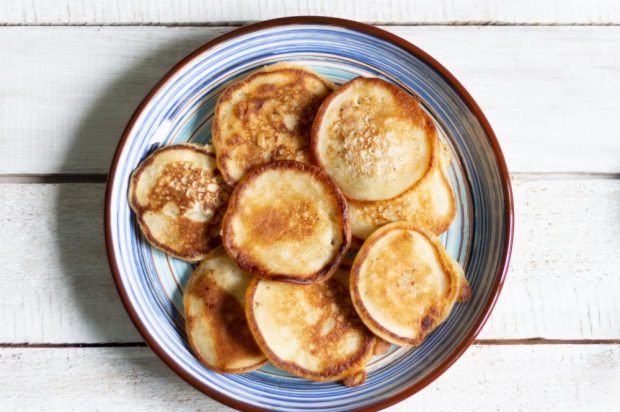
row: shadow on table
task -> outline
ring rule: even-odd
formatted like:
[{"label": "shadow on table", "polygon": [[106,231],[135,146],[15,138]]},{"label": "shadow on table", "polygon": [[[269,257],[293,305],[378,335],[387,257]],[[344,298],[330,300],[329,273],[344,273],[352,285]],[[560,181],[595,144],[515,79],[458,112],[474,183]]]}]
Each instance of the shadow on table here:
[{"label": "shadow on table", "polygon": [[[101,176],[79,174],[95,170],[107,173],[115,148],[129,119],[141,100],[156,83],[177,61],[202,44],[215,36],[215,32],[202,29],[159,29],[156,34],[161,38],[162,30],[170,30],[176,39],[170,41],[166,38],[156,51],[134,61],[134,56],[127,56],[131,63],[111,81],[89,109],[74,136],[62,167],[64,172],[75,176],[78,183],[60,183],[56,203],[56,217],[58,248],[70,295],[83,319],[76,324],[84,328],[84,333],[70,335],[80,335],[82,340],[75,343],[95,343],[108,347],[109,352],[99,362],[111,362],[127,370],[118,375],[153,379],[159,388],[176,387],[188,396],[193,390],[145,349],[131,347],[144,345],[143,340],[128,317],[118,296],[107,261],[103,231],[103,212],[105,185]],[[146,385],[150,382],[128,382],[126,383]],[[153,393],[145,388],[144,392]]]}]

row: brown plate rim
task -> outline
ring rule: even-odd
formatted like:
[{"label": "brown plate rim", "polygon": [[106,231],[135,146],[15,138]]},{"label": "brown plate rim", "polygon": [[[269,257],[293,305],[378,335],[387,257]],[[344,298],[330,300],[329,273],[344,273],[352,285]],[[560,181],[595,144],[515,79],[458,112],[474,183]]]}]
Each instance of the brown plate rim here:
[{"label": "brown plate rim", "polygon": [[505,197],[504,211],[506,216],[505,230],[508,235],[504,243],[504,256],[496,274],[492,292],[484,305],[484,309],[463,341],[437,366],[419,381],[390,397],[365,406],[356,410],[363,411],[379,410],[395,404],[409,397],[427,386],[447,370],[465,351],[473,342],[488,319],[499,296],[507,274],[512,248],[514,229],[514,208],[510,177],[506,163],[497,138],[484,114],[473,98],[460,82],[445,68],[431,56],[408,41],[380,28],[367,24],[339,18],[316,16],[296,16],[267,20],[238,28],[213,39],[191,53],[174,66],[145,97],[132,116],[125,129],[113,157],[106,184],[104,220],[105,240],[108,260],[115,284],[124,306],[133,322],[152,350],[177,374],[193,386],[217,401],[240,410],[253,411],[265,410],[252,405],[226,396],[194,378],[178,364],[171,357],[148,332],[142,320],[130,304],[125,287],[120,278],[120,274],[116,258],[113,253],[113,243],[111,227],[111,195],[114,183],[111,178],[115,175],[120,155],[137,120],[154,95],[164,86],[166,82],[189,62],[201,54],[221,43],[246,34],[278,26],[293,25],[320,25],[335,26],[361,32],[390,42],[399,46],[419,58],[443,76],[459,95],[472,111],[483,128],[494,152],[501,175]]}]

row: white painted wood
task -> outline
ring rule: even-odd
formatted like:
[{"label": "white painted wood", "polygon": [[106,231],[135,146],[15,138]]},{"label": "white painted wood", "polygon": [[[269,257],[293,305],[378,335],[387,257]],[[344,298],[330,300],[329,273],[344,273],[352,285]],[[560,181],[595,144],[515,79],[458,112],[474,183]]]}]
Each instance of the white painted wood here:
[{"label": "white painted wood", "polygon": [[79,184],[75,185],[0,185],[0,262],[0,310],[0,342],[95,342],[142,341],[141,337],[126,314],[114,285],[107,261],[103,235],[103,218],[104,184]]},{"label": "white painted wood", "polygon": [[205,29],[75,28],[20,28],[0,28],[0,61],[6,64],[0,64],[0,157],[0,173],[48,173],[107,172],[111,156],[123,130],[132,113],[149,90],[174,64],[190,51],[227,29]]},{"label": "white painted wood", "polygon": [[0,5],[0,23],[9,24],[148,24],[233,22],[244,21],[253,21],[293,15],[325,15],[374,22],[441,24],[485,23],[606,24],[620,21],[620,6],[613,0],[594,0],[586,4],[578,0],[525,0],[517,2],[506,0],[497,1],[465,0],[454,2],[447,0],[430,1],[418,0],[367,0],[345,1],[309,0],[260,0],[256,1],[240,0],[99,0],[1,0]]},{"label": "white painted wood", "polygon": [[[389,409],[391,411],[431,410],[436,411],[479,411],[484,410],[519,411],[540,410],[541,406],[547,411],[615,411],[620,400],[620,345],[522,345],[518,346],[473,346],[445,373],[421,392]],[[69,348],[65,349],[0,349],[0,394],[4,410],[48,411],[90,410],[139,411],[160,411],[230,410],[185,383],[170,370],[147,348]]]},{"label": "white painted wood", "polygon": [[[460,79],[485,111],[500,140],[512,172],[620,172],[620,148],[617,121],[620,102],[620,27],[388,27],[391,31],[415,43],[434,56]],[[0,173],[105,173],[121,133],[133,110],[157,80],[183,56],[203,43],[228,29],[220,28],[114,27],[0,27],[0,159]],[[596,10],[591,5],[582,9]]]},{"label": "white painted wood", "polygon": [[[620,256],[614,246],[620,243],[620,180],[541,180],[517,179],[513,181],[516,204],[516,231],[513,256],[510,272],[498,304],[480,338],[495,339],[547,338],[552,339],[620,339],[620,301],[617,297],[620,289]],[[0,188],[0,262],[0,342],[121,342],[141,340],[125,313],[117,295],[107,264],[102,232],[104,184],[68,184],[36,185],[2,184]]]},{"label": "white painted wood", "polygon": [[568,338],[620,338],[620,255],[617,250],[620,243],[620,180],[544,180],[512,179],[515,204],[515,231],[513,251],[509,274],[496,308],[480,337],[485,338],[523,337]]}]

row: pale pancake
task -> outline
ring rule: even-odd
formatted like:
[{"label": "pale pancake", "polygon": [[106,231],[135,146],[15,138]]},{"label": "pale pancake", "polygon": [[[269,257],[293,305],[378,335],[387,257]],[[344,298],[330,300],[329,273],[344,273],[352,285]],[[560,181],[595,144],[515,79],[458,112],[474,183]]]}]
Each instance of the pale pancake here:
[{"label": "pale pancake", "polygon": [[314,159],[336,182],[349,199],[368,201],[391,199],[401,194],[422,179],[432,169],[437,153],[437,134],[433,122],[423,109],[418,99],[389,82],[376,78],[365,78],[359,77],[350,81],[334,92],[321,104],[312,128],[312,151]]},{"label": "pale pancake", "polygon": [[264,279],[298,283],[310,283],[328,278],[336,269],[350,243],[350,232],[345,198],[331,180],[319,167],[290,160],[283,160],[258,167],[249,172],[234,190],[223,223],[223,243],[228,253],[242,269]]},{"label": "pale pancake", "polygon": [[431,233],[404,222],[395,222],[380,228],[367,239],[356,258],[351,271],[351,291],[353,303],[360,317],[369,329],[386,341],[402,346],[417,346],[448,316],[455,302],[465,300],[470,294],[468,283],[460,266],[447,253],[435,236]]},{"label": "pale pancake", "polygon": [[447,148],[444,144],[440,144],[440,161],[436,163],[428,174],[411,188],[395,198],[383,201],[367,202],[348,200],[349,213],[352,235],[361,239],[365,239],[378,228],[390,222],[407,221],[417,226],[425,228],[438,235],[447,230],[456,215],[456,199],[447,174],[450,162],[450,156]]},{"label": "pale pancake", "polygon": [[364,366],[372,356],[375,345],[375,337],[361,322],[352,305],[347,285],[348,273],[339,271],[336,275],[324,282],[307,285],[296,285],[255,279],[251,282],[246,296],[247,300],[246,307],[248,322],[257,342],[269,360],[276,366],[295,375],[317,381],[330,381],[339,380],[351,376],[346,382],[349,386],[356,386],[362,383],[365,377]]},{"label": "pale pancake", "polygon": [[193,273],[186,287],[183,298],[185,311],[186,331],[193,352],[205,366],[218,372],[229,373],[239,373],[257,369],[268,362],[257,345],[249,329],[245,314],[245,295],[251,276],[241,271],[233,261],[225,254],[224,249],[220,247],[211,252],[200,264]]},{"label": "pale pancake", "polygon": [[232,185],[240,180],[249,169],[275,160],[289,159],[307,162],[309,158],[310,132],[313,120],[320,104],[334,87],[332,83],[313,72],[302,67],[284,64],[276,64],[254,73],[248,77],[228,87],[219,99],[216,107],[212,130],[213,142],[216,152],[218,165],[226,181]]},{"label": "pale pancake", "polygon": [[154,246],[169,254],[188,261],[201,260],[217,243],[222,219],[231,189],[223,180],[217,168],[214,156],[203,146],[191,144],[179,144],[160,148],[147,157],[133,173],[130,181],[129,202],[135,213],[140,226],[147,240]]}]

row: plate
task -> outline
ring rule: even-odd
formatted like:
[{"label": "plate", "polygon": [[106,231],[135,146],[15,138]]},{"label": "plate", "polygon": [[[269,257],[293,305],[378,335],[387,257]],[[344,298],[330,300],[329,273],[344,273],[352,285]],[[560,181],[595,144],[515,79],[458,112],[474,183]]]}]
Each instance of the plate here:
[{"label": "plate", "polygon": [[[236,29],[206,44],[183,60],[167,74],[142,102],[127,127],[115,153],[108,180],[105,213],[106,244],[112,273],[123,302],[132,319],[152,349],[179,375],[211,397],[234,408],[249,410],[377,410],[402,400],[429,384],[451,365],[470,345],[492,310],[506,275],[513,235],[513,207],[509,176],[499,145],[489,124],[473,99],[452,75],[429,55],[401,38],[375,27],[347,20],[319,17],[295,17],[266,21]],[[129,176],[138,165],[154,148],[181,142],[209,143],[213,111],[218,96],[226,86],[259,67],[281,61],[308,66],[339,84],[357,76],[375,76],[384,78],[419,96],[439,128],[453,155],[449,175],[456,194],[458,206],[456,219],[441,239],[449,252],[465,268],[473,293],[469,303],[456,305],[449,318],[417,348],[393,348],[386,354],[371,360],[367,382],[360,387],[348,388],[339,383],[317,383],[291,376],[270,366],[251,373],[236,375],[214,373],[202,366],[190,351],[185,335],[182,303],[183,287],[192,271],[192,265],[170,257],[150,246],[142,236],[127,199]]]}]

